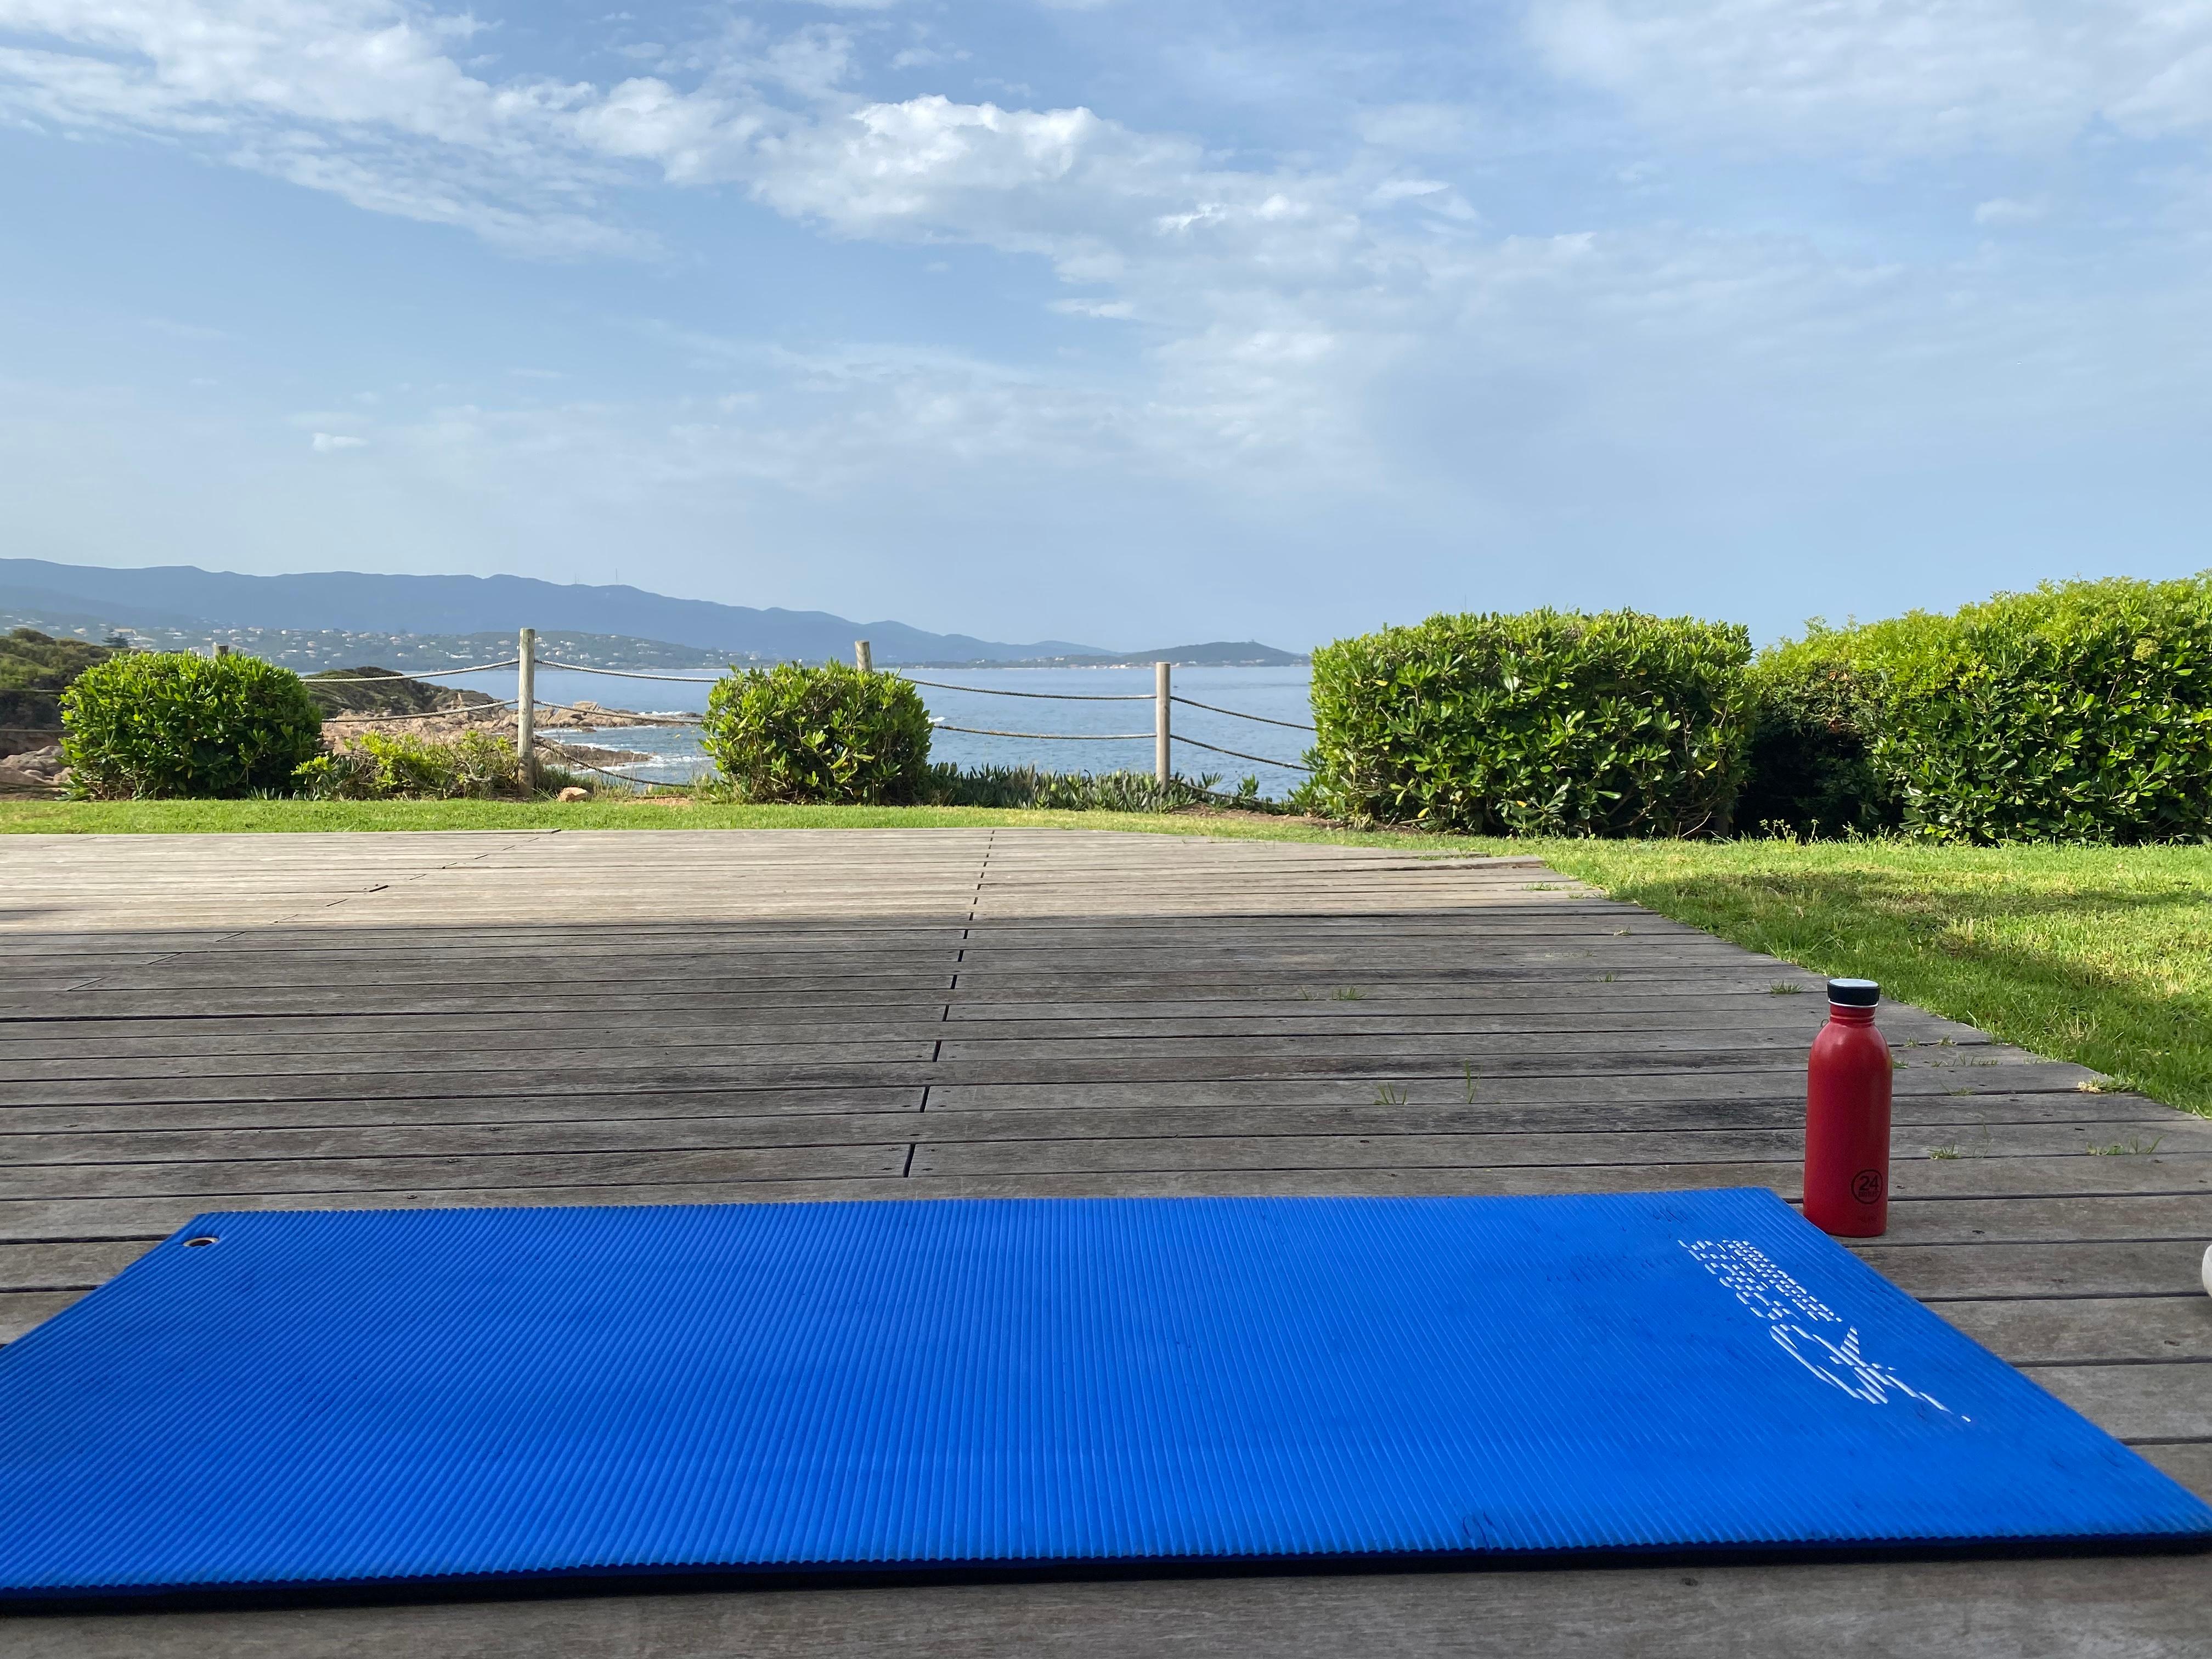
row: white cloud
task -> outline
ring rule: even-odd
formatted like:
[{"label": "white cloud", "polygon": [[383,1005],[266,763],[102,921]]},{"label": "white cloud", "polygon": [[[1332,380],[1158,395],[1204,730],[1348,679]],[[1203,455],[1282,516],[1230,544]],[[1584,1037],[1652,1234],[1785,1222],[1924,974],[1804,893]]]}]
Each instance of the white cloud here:
[{"label": "white cloud", "polygon": [[1733,134],[1771,144],[1881,152],[2039,148],[2068,141],[2100,119],[2140,136],[2199,130],[2212,123],[2212,4],[2202,0],[1535,0],[1528,27],[1536,50],[1558,74],[1615,93],[1642,117],[1672,126]]},{"label": "white cloud", "polygon": [[[0,53],[0,101],[50,126],[141,131],[387,213],[456,226],[531,252],[595,256],[649,246],[620,221],[622,192],[646,182],[733,190],[839,237],[979,246],[1036,259],[1085,295],[1054,304],[1064,314],[1146,322],[1111,334],[1133,363],[1026,371],[895,347],[794,355],[672,337],[671,346],[744,380],[728,404],[657,414],[678,470],[772,477],[810,489],[906,457],[1024,457],[1051,466],[1202,478],[1264,470],[1287,492],[1402,478],[1443,426],[1494,422],[1501,452],[1546,432],[1603,447],[1640,424],[1670,441],[1693,402],[1716,432],[1812,419],[1796,388],[1863,380],[1869,406],[1979,344],[2002,367],[2048,353],[2053,305],[1990,310],[1970,274],[1823,253],[1789,238],[1580,227],[1528,237],[1486,234],[1442,160],[1477,130],[1457,106],[1394,103],[1354,125],[1369,148],[1337,160],[1231,163],[1191,138],[1139,131],[1088,108],[1016,109],[935,95],[875,101],[854,92],[855,36],[828,22],[773,39],[751,24],[669,52],[663,73],[597,84],[465,69],[477,23],[398,0],[0,0],[0,21],[34,44]],[[1771,0],[1540,0],[1529,28],[1554,69],[1610,90],[1649,118],[1886,154],[1899,146],[2047,142],[2098,116],[2148,126],[2200,118],[2196,64],[2212,0],[2039,11],[2010,0],[1837,0],[1815,9]],[[534,416],[459,407],[439,416],[438,441],[467,447],[603,422],[573,407]],[[2022,205],[2003,198],[1977,216],[1990,224]],[[362,443],[318,431],[318,451]]]},{"label": "white cloud", "polygon": [[319,431],[313,434],[312,447],[315,453],[326,453],[366,447],[368,441],[356,436]]},{"label": "white cloud", "polygon": [[2046,216],[2050,205],[2046,198],[2038,197],[2024,199],[2001,198],[1986,200],[1976,205],[1972,215],[1974,223],[1987,226],[2016,225],[2037,222]]}]

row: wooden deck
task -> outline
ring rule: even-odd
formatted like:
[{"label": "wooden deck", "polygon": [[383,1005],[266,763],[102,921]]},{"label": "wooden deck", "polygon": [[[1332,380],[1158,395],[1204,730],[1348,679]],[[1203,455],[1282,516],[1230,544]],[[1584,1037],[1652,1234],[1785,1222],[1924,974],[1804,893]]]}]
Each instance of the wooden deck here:
[{"label": "wooden deck", "polygon": [[[0,838],[0,1340],[49,1316],[202,1208],[637,1202],[1009,1194],[1524,1193],[1764,1183],[1795,1195],[1805,1047],[1826,1012],[1814,977],[1580,889],[1531,862],[1110,834],[978,830]],[[2176,1654],[2211,1653],[2212,1557],[1287,1577],[608,1596],[574,1600],[19,1619],[0,1626],[8,1654],[807,1655],[832,1653]],[[2212,1221],[2212,1127],[1916,1011],[1891,1006],[1882,1025],[1899,1050],[1893,1231],[1862,1252],[1880,1270],[2201,1492],[2212,1493],[2212,1305],[2196,1282]]]}]

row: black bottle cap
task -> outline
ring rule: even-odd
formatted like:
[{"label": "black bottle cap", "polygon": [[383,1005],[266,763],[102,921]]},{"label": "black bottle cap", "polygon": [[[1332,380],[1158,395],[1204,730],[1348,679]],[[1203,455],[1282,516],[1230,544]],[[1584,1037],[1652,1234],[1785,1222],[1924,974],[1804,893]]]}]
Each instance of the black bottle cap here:
[{"label": "black bottle cap", "polygon": [[1880,1000],[1879,985],[1876,981],[1863,979],[1832,978],[1827,981],[1828,998],[1832,1004],[1844,1006],[1874,1007]]}]

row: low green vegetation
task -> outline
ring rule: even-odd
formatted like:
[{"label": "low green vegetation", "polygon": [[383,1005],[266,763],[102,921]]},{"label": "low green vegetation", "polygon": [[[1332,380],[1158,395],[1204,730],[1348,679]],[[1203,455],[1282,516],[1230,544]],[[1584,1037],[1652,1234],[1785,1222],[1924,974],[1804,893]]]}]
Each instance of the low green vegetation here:
[{"label": "low green vegetation", "polygon": [[58,639],[29,628],[18,628],[0,638],[0,726],[38,728],[56,726],[60,723],[59,696],[82,672],[117,654],[121,647],[70,639]]},{"label": "low green vegetation", "polygon": [[[447,740],[371,731],[342,739],[334,747],[302,763],[294,773],[293,788],[308,800],[495,799],[526,796],[514,738],[474,729]],[[539,793],[579,786],[575,774],[541,765],[532,783]]]},{"label": "low green vegetation", "polygon": [[1149,813],[1167,812],[1218,804],[1251,811],[1283,812],[1289,809],[1260,797],[1257,776],[1245,778],[1234,793],[1222,791],[1218,775],[1205,774],[1194,780],[1174,775],[1163,783],[1150,773],[1123,771],[1099,774],[1059,773],[1030,767],[992,766],[970,769],[940,763],[932,767],[921,799],[927,805]]},{"label": "low green vegetation", "polygon": [[1888,997],[1911,1001],[2033,1051],[2081,1063],[2170,1103],[2212,1116],[2212,847],[1956,846],[1888,839],[1806,844],[1778,840],[1698,843],[1559,842],[1538,848],[1555,867],[1661,913],[1823,973],[1876,978]]}]

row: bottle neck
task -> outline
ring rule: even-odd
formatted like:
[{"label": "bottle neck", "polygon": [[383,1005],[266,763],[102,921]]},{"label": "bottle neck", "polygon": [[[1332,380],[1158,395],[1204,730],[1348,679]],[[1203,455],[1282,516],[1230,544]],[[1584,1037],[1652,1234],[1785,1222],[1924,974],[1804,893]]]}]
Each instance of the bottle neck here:
[{"label": "bottle neck", "polygon": [[1875,1011],[1872,1006],[1848,1006],[1830,1003],[1831,1022],[1851,1025],[1872,1025]]}]

